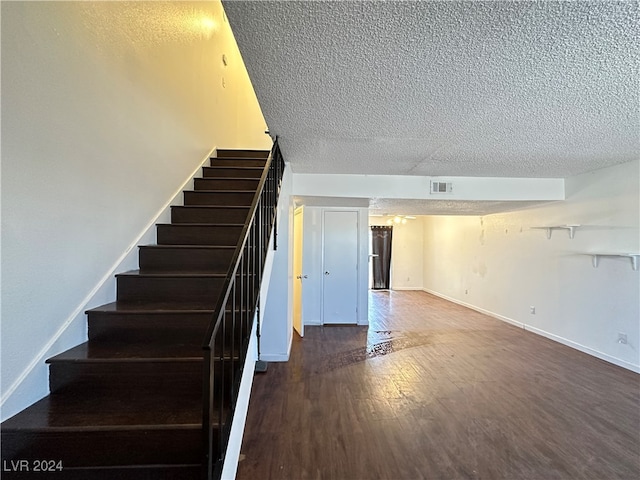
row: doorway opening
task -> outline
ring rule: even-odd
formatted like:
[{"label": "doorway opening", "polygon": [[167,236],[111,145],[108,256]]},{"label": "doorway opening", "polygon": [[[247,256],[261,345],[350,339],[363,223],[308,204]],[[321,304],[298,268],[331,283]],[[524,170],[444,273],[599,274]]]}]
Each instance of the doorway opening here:
[{"label": "doorway opening", "polygon": [[376,290],[388,290],[390,286],[391,254],[392,238],[393,226],[371,226],[370,236],[371,240],[371,289]]}]

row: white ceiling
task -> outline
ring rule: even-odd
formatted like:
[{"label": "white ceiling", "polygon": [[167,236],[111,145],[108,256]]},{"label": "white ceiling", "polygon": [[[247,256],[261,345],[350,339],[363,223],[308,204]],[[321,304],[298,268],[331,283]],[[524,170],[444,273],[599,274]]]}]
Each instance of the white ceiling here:
[{"label": "white ceiling", "polygon": [[409,215],[487,215],[525,209],[551,203],[550,201],[513,201],[449,200],[439,199],[435,200],[419,199],[373,198],[294,196],[294,204],[319,207],[345,207],[368,208],[371,215],[394,216],[398,214]]},{"label": "white ceiling", "polygon": [[635,159],[639,157],[639,2],[516,2],[276,1],[229,1],[225,8],[271,132],[280,136],[284,154],[295,172],[537,177],[564,177]]},{"label": "white ceiling", "polygon": [[[638,1],[628,2],[397,1],[227,1],[224,5],[271,133],[279,136],[283,154],[295,173],[338,173],[404,175],[496,177],[566,177],[639,158],[640,154],[639,78],[640,64],[640,10]],[[448,209],[454,213],[490,213],[501,209],[500,205],[456,204]]]}]

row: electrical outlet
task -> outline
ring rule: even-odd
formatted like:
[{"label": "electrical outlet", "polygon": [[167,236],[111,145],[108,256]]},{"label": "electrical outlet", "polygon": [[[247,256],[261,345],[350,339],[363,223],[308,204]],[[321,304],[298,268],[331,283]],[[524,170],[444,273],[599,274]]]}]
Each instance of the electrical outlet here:
[{"label": "electrical outlet", "polygon": [[627,337],[626,333],[619,332],[618,335],[618,341],[616,341],[620,344],[627,344]]},{"label": "electrical outlet", "polygon": [[530,314],[536,314],[536,307],[534,306],[530,306]]}]

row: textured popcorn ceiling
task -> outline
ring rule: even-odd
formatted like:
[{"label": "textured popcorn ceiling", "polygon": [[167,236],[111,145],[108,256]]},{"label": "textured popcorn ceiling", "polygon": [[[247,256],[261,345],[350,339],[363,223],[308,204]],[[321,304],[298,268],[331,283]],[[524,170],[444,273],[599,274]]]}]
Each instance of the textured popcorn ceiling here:
[{"label": "textured popcorn ceiling", "polygon": [[468,2],[448,1],[388,2],[315,1],[311,2],[231,1],[223,3],[271,132],[280,136],[282,149],[294,172],[527,177],[563,177],[637,159],[639,155],[639,2]]},{"label": "textured popcorn ceiling", "polygon": [[296,206],[302,205],[320,207],[341,207],[368,208],[371,215],[394,215],[398,214],[409,215],[474,215],[479,216],[525,209],[550,203],[549,201],[495,201],[428,199],[408,199],[336,197],[294,196],[294,202]]},{"label": "textured popcorn ceiling", "polygon": [[400,213],[406,215],[488,215],[496,213],[501,213],[539,206],[551,202],[531,201],[481,201],[447,200],[403,199],[370,199],[369,210],[372,214],[392,215]]}]

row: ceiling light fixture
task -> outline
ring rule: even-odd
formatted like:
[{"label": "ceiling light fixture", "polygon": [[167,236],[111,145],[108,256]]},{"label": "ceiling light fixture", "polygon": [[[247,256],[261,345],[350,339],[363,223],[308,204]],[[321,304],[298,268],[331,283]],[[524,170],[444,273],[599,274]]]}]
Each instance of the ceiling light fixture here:
[{"label": "ceiling light fixture", "polygon": [[406,224],[408,220],[412,220],[416,218],[415,216],[401,215],[387,215],[387,217],[392,217],[387,219],[386,223],[388,224],[386,225],[401,224]]}]

